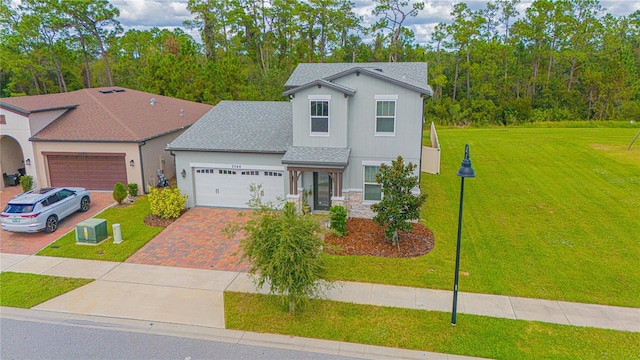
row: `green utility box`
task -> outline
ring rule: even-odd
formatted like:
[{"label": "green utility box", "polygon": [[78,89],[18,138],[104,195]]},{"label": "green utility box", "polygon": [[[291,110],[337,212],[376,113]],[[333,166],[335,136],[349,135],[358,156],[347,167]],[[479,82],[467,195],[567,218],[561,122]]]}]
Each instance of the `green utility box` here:
[{"label": "green utility box", "polygon": [[76,225],[76,242],[79,243],[93,244],[97,244],[104,240],[108,237],[107,228],[107,223],[105,219],[92,218],[84,221]]}]

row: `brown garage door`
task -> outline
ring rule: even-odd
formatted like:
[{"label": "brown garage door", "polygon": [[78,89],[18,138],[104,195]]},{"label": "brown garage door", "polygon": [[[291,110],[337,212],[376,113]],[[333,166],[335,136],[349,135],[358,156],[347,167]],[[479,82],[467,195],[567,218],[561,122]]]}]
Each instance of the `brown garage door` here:
[{"label": "brown garage door", "polygon": [[75,186],[84,187],[91,190],[113,190],[114,186],[117,182],[127,184],[125,157],[124,155],[47,155],[48,162],[49,174],[51,186],[58,187],[68,187]]}]

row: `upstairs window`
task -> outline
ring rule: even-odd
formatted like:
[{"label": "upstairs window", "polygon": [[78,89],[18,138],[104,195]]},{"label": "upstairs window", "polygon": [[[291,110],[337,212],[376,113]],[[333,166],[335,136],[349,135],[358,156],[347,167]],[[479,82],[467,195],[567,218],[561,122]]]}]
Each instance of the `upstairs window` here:
[{"label": "upstairs window", "polygon": [[311,100],[310,103],[311,125],[311,134],[328,135],[329,133],[329,100]]},{"label": "upstairs window", "polygon": [[396,100],[376,100],[376,129],[375,131],[376,135],[395,135],[396,105]]}]

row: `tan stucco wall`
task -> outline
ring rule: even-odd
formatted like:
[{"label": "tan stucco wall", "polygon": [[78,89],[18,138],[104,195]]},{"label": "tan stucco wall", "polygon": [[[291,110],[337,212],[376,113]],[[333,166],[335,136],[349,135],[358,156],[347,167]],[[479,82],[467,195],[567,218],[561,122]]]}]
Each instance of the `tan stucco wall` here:
[{"label": "tan stucco wall", "polygon": [[61,110],[55,110],[42,112],[38,112],[30,114],[29,118],[30,124],[30,131],[32,136],[37,133],[66,112],[70,109],[63,109]]},{"label": "tan stucco wall", "polygon": [[[181,130],[156,138],[147,141],[141,148],[142,159],[143,161],[145,185],[144,191],[149,192],[149,185],[156,186],[158,181],[157,177],[156,170],[161,169],[166,177],[169,179],[175,176],[175,160],[169,151],[165,151],[166,146],[185,131]],[[143,191],[142,183],[138,183],[140,191]],[[165,160],[163,165],[161,159]]]},{"label": "tan stucco wall", "polygon": [[[80,153],[125,153],[125,158],[127,173],[127,181],[130,183],[142,184],[142,177],[141,173],[139,151],[137,143],[100,143],[78,142],[34,142],[34,149],[36,153],[37,172],[41,182],[40,186],[42,187],[50,185],[49,179],[47,175],[47,162],[43,153],[52,152],[67,152],[75,154]],[[130,160],[134,160],[134,167],[129,166]]]},{"label": "tan stucco wall", "polygon": [[[3,162],[2,170],[5,172],[13,172],[18,168],[25,167],[26,174],[34,177],[34,186],[39,186],[39,180],[35,170],[34,153],[34,149],[29,139],[31,135],[30,132],[29,121],[27,117],[4,109],[0,109],[0,114],[5,116],[6,124],[0,124],[0,135],[5,136],[9,136],[17,141],[21,148],[23,154],[16,154],[10,147],[5,155],[5,149],[0,148],[2,152]],[[22,164],[25,159],[31,159],[31,166],[22,165],[14,169],[15,162]],[[4,163],[4,156],[12,157],[11,163]]]},{"label": "tan stucco wall", "polygon": [[0,161],[2,165],[2,170],[8,174],[15,174],[19,168],[26,168],[24,162],[20,145],[17,140],[9,136],[2,136],[0,139]]}]

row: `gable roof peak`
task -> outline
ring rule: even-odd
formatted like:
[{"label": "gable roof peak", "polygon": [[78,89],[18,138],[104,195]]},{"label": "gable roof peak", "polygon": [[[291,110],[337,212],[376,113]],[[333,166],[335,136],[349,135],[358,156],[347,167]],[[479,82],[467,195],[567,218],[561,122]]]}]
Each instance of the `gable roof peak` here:
[{"label": "gable roof peak", "polygon": [[427,84],[427,63],[423,62],[391,62],[387,63],[378,62],[374,63],[300,63],[286,82],[285,87],[290,89],[300,88],[314,81],[323,80],[331,82],[336,79],[355,73],[364,73],[370,76],[402,86],[423,94],[432,95],[432,88]]}]

